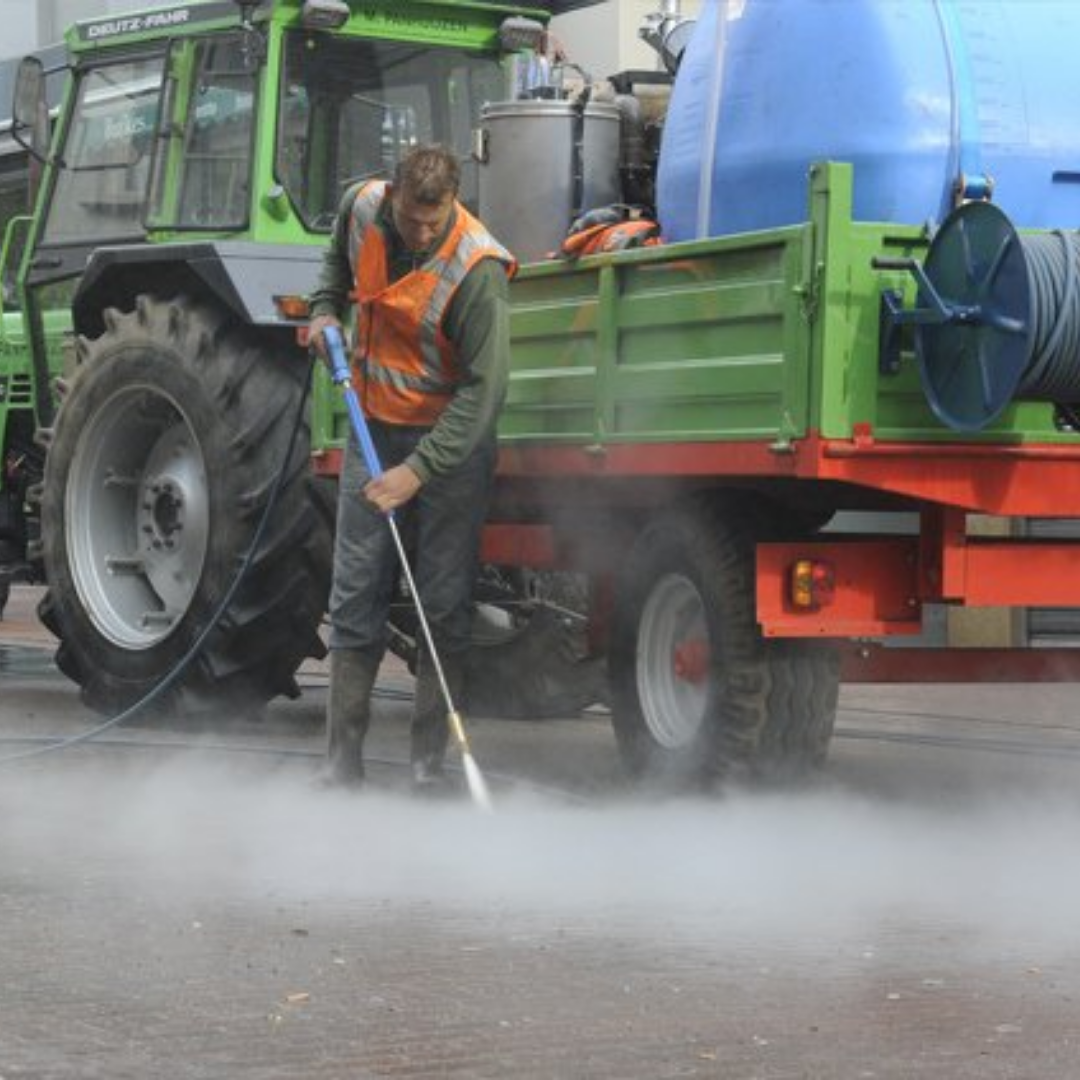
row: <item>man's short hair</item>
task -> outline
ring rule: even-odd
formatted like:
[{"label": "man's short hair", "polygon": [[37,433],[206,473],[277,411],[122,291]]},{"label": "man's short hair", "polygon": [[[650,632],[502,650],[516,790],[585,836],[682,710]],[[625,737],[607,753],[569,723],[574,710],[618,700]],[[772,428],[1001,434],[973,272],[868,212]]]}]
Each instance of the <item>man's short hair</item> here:
[{"label": "man's short hair", "polygon": [[456,197],[460,186],[460,168],[456,155],[446,147],[439,145],[413,147],[397,164],[393,180],[394,188],[416,202],[431,206],[441,204],[447,196]]}]

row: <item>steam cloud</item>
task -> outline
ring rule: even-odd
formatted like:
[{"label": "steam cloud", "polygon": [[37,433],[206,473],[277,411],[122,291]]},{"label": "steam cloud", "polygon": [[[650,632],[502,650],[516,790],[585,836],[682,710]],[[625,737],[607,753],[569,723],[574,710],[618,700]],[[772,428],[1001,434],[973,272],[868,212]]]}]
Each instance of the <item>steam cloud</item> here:
[{"label": "steam cloud", "polygon": [[72,866],[132,876],[141,886],[256,903],[265,898],[424,902],[483,912],[494,910],[595,918],[607,913],[627,925],[687,922],[697,934],[722,940],[729,934],[811,935],[850,934],[897,919],[963,925],[982,935],[1027,934],[1074,941],[1080,900],[1080,798],[1070,793],[984,792],[958,800],[907,802],[862,795],[835,784],[795,795],[733,794],[721,799],[571,805],[547,799],[497,793],[496,814],[480,814],[467,802],[435,803],[379,792],[356,796],[312,791],[297,771],[244,768],[198,755],[148,767],[144,757],[124,763],[92,757],[0,776],[0,858],[7,868],[32,867],[35,876],[68,875]]}]

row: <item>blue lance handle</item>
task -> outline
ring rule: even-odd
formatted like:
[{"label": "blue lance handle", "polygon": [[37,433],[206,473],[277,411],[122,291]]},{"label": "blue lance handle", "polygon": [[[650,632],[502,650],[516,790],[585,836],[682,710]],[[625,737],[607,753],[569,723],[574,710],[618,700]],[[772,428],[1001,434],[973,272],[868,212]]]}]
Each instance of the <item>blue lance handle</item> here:
[{"label": "blue lance handle", "polygon": [[358,439],[364,460],[369,473],[373,479],[379,478],[383,472],[376,448],[373,442],[355,390],[352,385],[342,337],[340,331],[336,326],[330,325],[324,329],[323,334],[331,364],[331,375],[333,382],[342,389],[353,429]]}]

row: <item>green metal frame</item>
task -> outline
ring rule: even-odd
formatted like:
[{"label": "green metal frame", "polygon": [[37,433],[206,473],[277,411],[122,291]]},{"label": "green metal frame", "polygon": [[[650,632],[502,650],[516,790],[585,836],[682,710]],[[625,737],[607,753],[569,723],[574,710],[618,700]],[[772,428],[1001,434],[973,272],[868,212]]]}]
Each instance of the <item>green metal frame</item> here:
[{"label": "green metal frame", "polygon": [[853,172],[847,164],[824,164],[812,169],[806,225],[523,268],[512,288],[512,380],[500,431],[504,444],[601,444],[712,441],[764,441],[779,448],[811,433],[841,440],[869,430],[879,442],[1020,442],[1075,443],[1075,437],[1054,428],[1051,405],[1015,402],[996,423],[975,435],[950,431],[933,415],[922,392],[909,342],[897,375],[879,371],[880,301],[886,287],[902,292],[911,306],[915,287],[909,275],[872,269],[875,255],[923,257],[929,241],[920,227],[854,222],[852,212]]}]

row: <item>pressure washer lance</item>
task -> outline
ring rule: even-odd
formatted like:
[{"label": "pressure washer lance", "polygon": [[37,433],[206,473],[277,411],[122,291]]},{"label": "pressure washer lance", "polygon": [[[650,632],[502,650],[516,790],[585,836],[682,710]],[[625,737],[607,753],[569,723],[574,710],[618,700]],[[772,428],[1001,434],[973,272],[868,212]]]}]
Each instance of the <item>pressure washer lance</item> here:
[{"label": "pressure washer lance", "polygon": [[[461,714],[455,706],[416,585],[392,510],[386,517],[406,581],[414,602],[418,618],[447,709],[447,722],[461,752],[463,769],[472,800],[483,810],[492,811],[492,801],[488,787],[471,751]],[[383,471],[356,393],[352,385],[341,334],[335,326],[327,326],[322,333],[330,360],[332,380],[342,390],[353,430],[358,440],[366,466],[372,478],[379,478]]]}]

